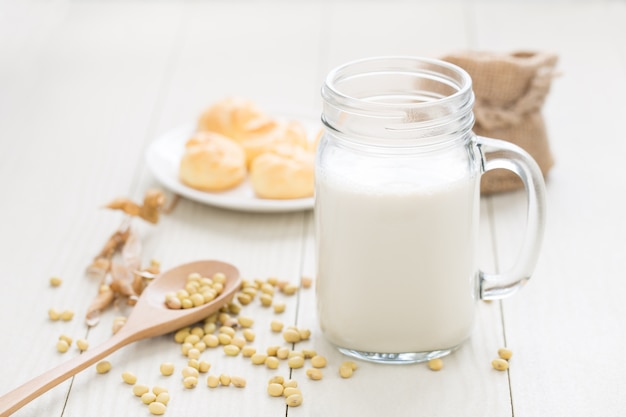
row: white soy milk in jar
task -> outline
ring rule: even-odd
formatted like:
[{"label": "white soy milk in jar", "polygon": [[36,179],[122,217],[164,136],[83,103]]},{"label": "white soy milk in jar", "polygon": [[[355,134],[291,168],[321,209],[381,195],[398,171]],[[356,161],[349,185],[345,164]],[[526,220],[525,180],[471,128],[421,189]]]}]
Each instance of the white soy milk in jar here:
[{"label": "white soy milk in jar", "polygon": [[316,202],[318,266],[317,294],[320,325],[330,343],[359,351],[386,353],[423,352],[456,347],[469,337],[473,323],[476,288],[475,252],[478,220],[478,181],[472,177],[441,184],[382,184],[367,186],[367,178],[357,184],[348,181],[344,182],[336,175],[328,176],[318,171],[317,191],[325,197]]}]

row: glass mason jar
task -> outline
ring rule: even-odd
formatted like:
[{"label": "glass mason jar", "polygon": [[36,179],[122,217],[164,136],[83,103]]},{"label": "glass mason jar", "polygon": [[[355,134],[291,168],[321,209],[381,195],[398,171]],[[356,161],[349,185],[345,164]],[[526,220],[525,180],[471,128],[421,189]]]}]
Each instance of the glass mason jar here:
[{"label": "glass mason jar", "polygon": [[[351,62],[330,72],[322,89],[324,131],[317,150],[315,210],[317,261],[317,309],[321,328],[326,338],[344,353],[366,360],[388,363],[412,363],[446,355],[459,347],[472,333],[476,300],[500,298],[512,294],[529,279],[538,257],[544,224],[544,187],[542,175],[535,161],[522,149],[507,142],[475,136],[472,130],[474,120],[472,109],[474,100],[470,75],[457,66],[438,60],[410,57],[382,57]],[[491,274],[479,270],[476,261],[481,174],[495,168],[508,169],[517,174],[524,183],[528,199],[528,219],[522,251],[516,264],[505,273]]]}]

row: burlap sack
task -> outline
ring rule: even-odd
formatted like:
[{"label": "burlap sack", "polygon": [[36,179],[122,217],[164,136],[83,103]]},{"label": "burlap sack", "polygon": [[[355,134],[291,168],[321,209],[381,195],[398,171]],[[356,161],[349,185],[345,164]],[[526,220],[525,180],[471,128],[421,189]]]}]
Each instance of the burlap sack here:
[{"label": "burlap sack", "polygon": [[[443,60],[456,64],[467,71],[472,78],[475,97],[474,115],[476,120],[474,130],[477,135],[506,140],[523,148],[536,160],[545,178],[554,162],[550,149],[544,121],[541,110],[555,73],[554,69],[558,59],[555,54],[536,52],[518,52],[507,54],[468,51],[444,56]],[[522,187],[522,183],[516,175],[508,171],[498,169],[487,173],[482,177],[481,188],[482,193],[493,193],[513,190]]]}]

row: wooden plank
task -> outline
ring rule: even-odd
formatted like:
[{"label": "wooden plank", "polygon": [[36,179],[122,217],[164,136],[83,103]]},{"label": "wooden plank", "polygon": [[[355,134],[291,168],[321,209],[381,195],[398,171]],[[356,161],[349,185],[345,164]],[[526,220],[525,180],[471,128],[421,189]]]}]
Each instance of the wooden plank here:
[{"label": "wooden plank", "polygon": [[[254,99],[265,108],[286,111],[311,108],[311,94],[305,90],[312,82],[315,57],[307,52],[318,42],[313,20],[305,25],[294,17],[303,7],[308,16],[318,9],[310,6],[268,7],[261,5],[247,5],[245,9],[221,4],[190,4],[185,6],[185,14],[176,36],[177,48],[168,78],[162,87],[148,142],[159,132],[194,119],[204,107],[231,93]],[[242,213],[214,208],[182,199],[172,214],[165,217],[157,227],[146,231],[145,252],[161,260],[164,266],[200,258],[213,258],[231,262],[239,267],[244,277],[265,279],[272,276],[293,282],[299,281],[305,213],[275,214]],[[212,363],[211,374],[225,373],[244,376],[249,382],[244,390],[222,387],[213,390],[206,387],[206,375],[201,376],[199,386],[194,390],[183,389],[180,371],[187,361],[170,336],[140,343],[111,357],[117,371],[105,377],[111,383],[101,384],[101,395],[121,396],[122,400],[112,406],[114,413],[129,409],[140,412],[142,406],[130,393],[130,388],[119,383],[119,373],[126,369],[133,370],[144,383],[166,385],[173,396],[167,413],[192,414],[206,405],[216,412],[268,416],[286,414],[283,400],[270,398],[265,394],[266,379],[279,372],[288,374],[284,361],[278,371],[253,366],[248,359],[226,357],[220,348],[206,350],[201,356]],[[297,298],[276,294],[275,299],[283,299],[287,304],[286,312],[277,317],[268,309],[260,306],[258,301],[244,308],[244,313],[255,318],[254,330],[257,334],[254,345],[261,352],[271,345],[284,344],[280,334],[269,331],[269,322],[276,317],[288,325],[295,323]],[[71,412],[81,416],[92,409],[84,399],[92,391],[89,387],[94,375],[85,374],[78,377],[70,398]],[[166,359],[175,362],[177,369],[173,377],[165,378],[158,374],[158,364]],[[151,175],[144,170],[136,178],[137,192],[156,185]],[[93,338],[102,340],[107,337],[108,325],[94,330]],[[285,34],[302,32],[302,36],[285,36]],[[292,54],[284,55],[284,50],[291,50]]]},{"label": "wooden plank", "polygon": [[[626,345],[621,317],[626,313],[622,300],[624,260],[619,254],[626,246],[623,217],[626,203],[623,194],[625,177],[620,168],[626,149],[615,133],[621,130],[620,120],[626,109],[621,98],[625,91],[623,48],[616,34],[625,16],[623,4],[585,3],[568,4],[567,11],[557,4],[499,6],[488,3],[477,8],[478,45],[483,49],[533,48],[558,52],[561,58],[559,67],[563,75],[554,81],[554,87],[544,110],[557,164],[548,179],[548,222],[542,253],[534,278],[522,292],[503,302],[507,340],[515,352],[510,371],[515,416],[559,415],[582,416],[591,414],[618,415],[624,407],[624,397],[617,388],[624,384],[624,367],[621,363],[602,360],[620,354]],[[501,264],[509,266],[516,254],[524,224],[524,197],[517,193],[495,199],[496,229]]]},{"label": "wooden plank", "polygon": [[[165,5],[149,9],[118,4],[107,8],[92,2],[85,5],[73,5],[62,17],[52,14],[63,22],[51,30],[47,24],[42,26],[44,32],[33,30],[32,37],[38,39],[4,69],[9,76],[1,82],[9,84],[7,102],[12,103],[1,114],[0,135],[10,151],[1,153],[1,181],[4,198],[0,213],[3,231],[0,240],[3,256],[3,275],[11,278],[6,289],[12,296],[0,307],[3,317],[16,317],[3,326],[3,332],[11,340],[24,333],[25,325],[37,330],[26,337],[31,345],[39,346],[37,353],[23,361],[12,360],[17,356],[26,359],[24,346],[3,347],[3,371],[14,378],[1,378],[0,391],[4,392],[76,354],[75,348],[63,356],[55,351],[56,338],[63,332],[75,338],[87,336],[82,317],[98,286],[83,276],[83,271],[121,221],[121,216],[101,209],[102,205],[115,197],[128,194],[138,159],[142,158],[142,141],[162,74],[163,62],[167,57],[170,34],[164,30],[176,16],[177,6]],[[69,387],[68,381],[21,410],[17,415],[61,415]],[[71,322],[47,323],[47,309],[53,306],[75,310],[76,316]],[[47,280],[52,274],[64,278],[63,287],[56,289],[48,288]],[[32,294],[31,300],[18,294]]]},{"label": "wooden plank", "polygon": [[[393,366],[359,362],[359,368],[351,379],[344,380],[338,376],[338,366],[347,358],[334,349],[321,335],[316,316],[314,293],[301,292],[298,324],[313,329],[312,348],[328,357],[329,363],[323,381],[308,381],[300,370],[294,373],[302,383],[307,407],[293,412],[311,415],[426,415],[451,415],[463,410],[464,415],[479,416],[512,414],[507,376],[492,371],[490,364],[492,357],[503,342],[501,315],[498,303],[478,303],[476,328],[470,340],[458,351],[444,359],[445,369],[439,373],[431,372],[425,364]],[[327,6],[325,28],[327,57],[323,71],[353,59],[378,55],[416,55],[437,56],[455,48],[467,47],[469,28],[466,24],[466,5],[453,8],[449,5],[390,3],[385,8],[369,3],[341,3]],[[494,269],[489,216],[489,201],[482,201],[480,265],[489,271]],[[310,240],[303,270],[305,275],[315,273],[314,242]],[[353,19],[358,6],[358,22]],[[389,320],[402,320],[391,316]]]}]

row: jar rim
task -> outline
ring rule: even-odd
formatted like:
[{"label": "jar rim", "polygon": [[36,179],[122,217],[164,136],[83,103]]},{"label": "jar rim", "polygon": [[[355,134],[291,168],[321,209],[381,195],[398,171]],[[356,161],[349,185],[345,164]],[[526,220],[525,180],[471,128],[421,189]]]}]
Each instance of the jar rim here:
[{"label": "jar rim", "polygon": [[407,56],[382,56],[351,61],[332,70],[328,75],[322,88],[323,108],[322,121],[327,127],[346,140],[373,143],[384,142],[384,146],[414,146],[445,141],[460,137],[472,129],[474,122],[473,110],[474,98],[471,78],[467,72],[457,65],[436,59]]},{"label": "jar rim", "polygon": [[[326,100],[338,101],[341,106],[356,109],[382,111],[400,108],[405,110],[418,109],[435,105],[444,105],[448,102],[457,100],[472,93],[472,81],[470,75],[462,68],[454,64],[434,58],[398,55],[396,56],[381,56],[358,59],[346,63],[335,68],[328,73],[322,88],[322,97]],[[341,91],[338,84],[352,78],[372,74],[395,73],[393,72],[411,73],[427,78],[435,79],[455,89],[454,93],[428,101],[414,102],[392,103],[368,100],[351,95]],[[440,71],[427,70],[428,65]],[[451,76],[446,76],[446,72],[455,75],[456,79]],[[369,68],[367,72],[363,71]]]}]

